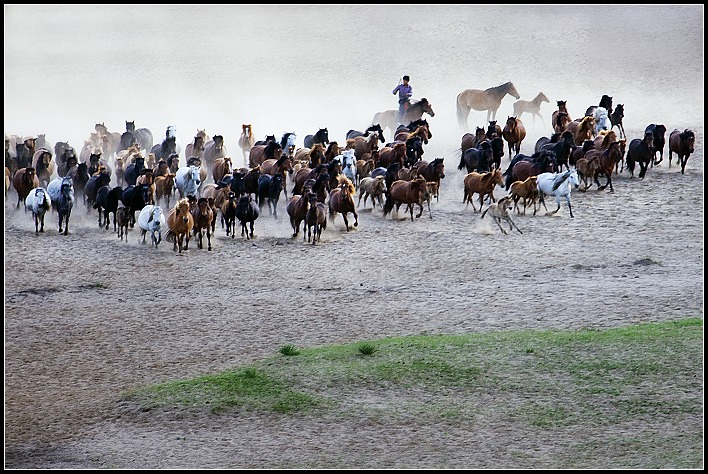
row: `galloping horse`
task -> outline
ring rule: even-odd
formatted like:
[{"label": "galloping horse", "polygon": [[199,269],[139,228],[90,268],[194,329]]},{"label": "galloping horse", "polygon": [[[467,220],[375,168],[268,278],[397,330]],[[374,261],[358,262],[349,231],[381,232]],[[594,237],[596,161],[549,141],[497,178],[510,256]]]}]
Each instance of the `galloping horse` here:
[{"label": "galloping horse", "polygon": [[520,118],[522,114],[526,112],[531,113],[533,117],[533,122],[535,126],[535,117],[538,116],[542,121],[543,119],[540,113],[540,107],[543,102],[550,102],[546,95],[542,92],[539,92],[537,96],[531,101],[519,100],[513,104],[513,115]]},{"label": "galloping horse", "polygon": [[153,141],[154,141],[152,132],[146,128],[135,129],[135,121],[125,121],[126,131],[121,136],[120,142],[116,152],[129,149],[132,146],[137,144],[140,150],[151,150],[153,146]]},{"label": "galloping horse", "polygon": [[313,135],[306,135],[304,139],[304,148],[312,148],[313,144],[319,143],[325,145],[329,144],[330,141],[328,135],[328,128],[321,128]]},{"label": "galloping horse", "polygon": [[484,172],[491,171],[491,167],[493,162],[493,151],[489,142],[485,140],[476,147],[466,149],[461,155],[460,162],[458,166],[458,171],[466,167],[467,174],[473,171]]},{"label": "galloping horse", "polygon": [[567,101],[559,100],[557,102],[558,110],[554,111],[552,115],[552,126],[555,132],[562,132],[569,123],[573,121],[567,109]]},{"label": "galloping horse", "polygon": [[239,138],[238,142],[238,146],[242,149],[244,164],[249,164],[249,155],[251,150],[255,144],[255,137],[252,131],[252,124],[242,124],[242,132]]},{"label": "galloping horse", "polygon": [[508,93],[519,100],[520,96],[515,87],[510,81],[504,84],[484,90],[471,89],[467,89],[457,95],[456,101],[457,107],[457,115],[460,127],[465,131],[467,128],[467,119],[472,108],[478,111],[487,111],[487,123],[490,119],[496,119],[496,113],[501,104],[502,100]]},{"label": "galloping horse", "polygon": [[[620,138],[626,139],[626,136],[623,125],[624,109],[624,104],[617,104],[616,108],[609,117],[612,124],[611,131],[614,127],[618,127],[619,132],[620,134]],[[662,154],[663,156],[663,149]]]},{"label": "galloping horse", "polygon": [[685,175],[685,167],[690,154],[694,152],[695,142],[695,134],[692,130],[686,129],[682,132],[676,129],[671,132],[669,139],[669,168],[671,165],[672,153],[676,153],[678,162],[681,167],[681,173]]},{"label": "galloping horse", "polygon": [[520,153],[520,147],[522,142],[526,135],[526,131],[524,126],[520,119],[512,116],[507,119],[505,126],[502,132],[502,137],[508,142],[509,155],[510,157],[516,154]]},{"label": "galloping horse", "polygon": [[339,185],[330,192],[328,204],[329,208],[329,218],[331,222],[334,222],[337,213],[341,213],[348,233],[350,229],[347,214],[352,213],[355,220],[354,227],[358,227],[358,216],[353,198],[356,192],[354,184],[349,179],[341,175],[338,179]]},{"label": "galloping horse", "polygon": [[580,184],[576,170],[571,170],[563,173],[542,173],[537,176],[537,186],[539,193],[540,202],[548,212],[544,199],[544,195],[554,196],[557,204],[557,209],[551,213],[554,214],[560,210],[561,205],[560,201],[561,197],[565,197],[569,209],[570,217],[573,218],[570,196],[571,190],[571,185],[577,188]]},{"label": "galloping horse", "polygon": [[601,130],[609,130],[612,126],[608,116],[608,110],[603,107],[597,107],[593,112],[593,122],[594,120],[593,136],[597,136]]},{"label": "galloping horse", "polygon": [[422,160],[415,164],[414,167],[423,178],[428,182],[433,182],[437,185],[436,189],[438,190],[434,196],[439,203],[439,192],[441,179],[445,178],[444,167],[444,158],[435,158],[432,162],[428,163]]},{"label": "galloping horse", "polygon": [[429,193],[427,183],[424,178],[420,177],[409,181],[397,180],[392,183],[387,194],[383,209],[384,218],[396,207],[396,214],[398,214],[399,209],[402,204],[409,204],[408,209],[410,212],[411,221],[414,221],[413,210],[415,203],[420,207],[420,212],[414,217],[419,218],[422,214],[424,210],[422,203],[429,199]]},{"label": "galloping horse", "polygon": [[643,139],[634,139],[629,143],[626,158],[626,165],[630,173],[630,177],[634,176],[635,163],[639,163],[640,167],[639,178],[643,179],[652,160],[654,155],[653,148],[654,139],[652,133],[645,132]]}]

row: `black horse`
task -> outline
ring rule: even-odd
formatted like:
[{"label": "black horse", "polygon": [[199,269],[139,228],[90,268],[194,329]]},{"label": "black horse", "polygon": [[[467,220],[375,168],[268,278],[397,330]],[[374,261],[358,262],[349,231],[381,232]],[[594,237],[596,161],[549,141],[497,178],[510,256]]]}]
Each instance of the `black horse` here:
[{"label": "black horse", "polygon": [[329,144],[330,141],[328,137],[328,128],[321,128],[313,135],[309,135],[305,136],[304,141],[304,148],[311,148],[315,143],[319,143],[325,145]]},{"label": "black horse", "polygon": [[610,122],[612,123],[612,129],[617,126],[620,134],[620,139],[626,139],[626,134],[624,130],[623,124],[624,110],[624,104],[617,104],[614,111],[609,115]]},{"label": "black horse", "polygon": [[128,185],[136,185],[136,181],[141,172],[144,168],[144,164],[145,158],[141,157],[137,157],[134,163],[129,164],[125,169],[124,174],[124,179]]},{"label": "black horse", "polygon": [[277,206],[283,187],[283,176],[280,172],[273,175],[263,174],[262,173],[258,179],[258,203],[259,209],[263,209],[267,202],[270,214],[277,218]]},{"label": "black horse", "polygon": [[643,139],[633,139],[629,144],[626,159],[626,166],[630,173],[630,177],[634,177],[635,164],[639,163],[640,167],[639,178],[643,179],[652,160],[654,155],[654,142],[653,133],[645,133]]},{"label": "black horse", "polygon": [[379,137],[379,141],[382,143],[385,143],[385,139],[383,133],[383,131],[380,124],[373,124],[366,129],[365,132],[358,131],[352,129],[347,132],[346,137],[347,140],[352,139],[358,137],[367,137],[371,133],[377,133]]},{"label": "black horse", "polygon": [[488,140],[482,141],[484,142],[479,143],[477,148],[470,148],[461,154],[460,162],[458,166],[458,170],[462,170],[466,168],[467,172],[477,171],[478,173],[491,172],[491,166],[494,161],[492,146]]},{"label": "black horse", "polygon": [[[241,236],[246,236],[247,240],[253,238],[254,234],[254,223],[260,214],[260,208],[253,198],[253,197],[250,193],[239,198],[236,210],[236,218],[240,221],[242,232]],[[250,224],[250,236],[246,226]]]},{"label": "black horse", "polygon": [[113,188],[109,186],[102,186],[97,192],[96,201],[93,207],[98,210],[99,216],[99,227],[105,227],[106,231],[109,229],[110,219],[110,213],[114,213],[114,231],[117,232],[117,224],[116,215],[123,193],[123,189],[120,185]]},{"label": "black horse", "polygon": [[[653,143],[653,147],[651,167],[657,165],[663,161],[663,155],[665,144],[665,135],[667,131],[666,127],[662,124],[649,124],[645,130],[645,134],[649,133],[652,134],[654,142]],[[656,155],[658,151],[659,155],[659,161],[656,160]]]},{"label": "black horse", "polygon": [[504,156],[504,141],[502,137],[495,137],[490,141],[490,145],[492,150],[492,164],[494,165],[495,169],[499,169],[501,166],[502,157]]},{"label": "black horse", "polygon": [[612,102],[613,98],[607,95],[603,95],[598,105],[598,106],[590,106],[586,109],[585,116],[593,116],[594,110],[598,107],[602,107],[606,109],[609,117],[613,112],[613,106]]},{"label": "black horse", "polygon": [[126,131],[121,136],[120,143],[116,152],[129,149],[132,145],[136,145],[143,149],[148,150],[152,150],[154,141],[152,132],[146,128],[140,128],[136,130],[134,121],[130,122],[126,121]]},{"label": "black horse", "polygon": [[167,160],[171,154],[178,154],[177,147],[177,139],[175,136],[171,136],[165,138],[160,144],[154,145],[150,151],[152,153],[155,155],[156,160],[164,159]]},{"label": "black horse", "polygon": [[129,225],[132,229],[135,224],[135,212],[143,209],[149,202],[150,198],[149,193],[150,189],[150,185],[146,184],[142,184],[138,185],[131,185],[126,187],[123,191],[121,200],[128,211],[130,219]]},{"label": "black horse", "polygon": [[561,134],[561,139],[555,143],[549,143],[541,147],[541,151],[547,150],[551,150],[555,153],[554,168],[554,173],[559,173],[563,171],[563,166],[565,166],[566,170],[570,170],[569,165],[570,157],[572,152],[575,147],[573,134],[569,131],[566,131]]}]

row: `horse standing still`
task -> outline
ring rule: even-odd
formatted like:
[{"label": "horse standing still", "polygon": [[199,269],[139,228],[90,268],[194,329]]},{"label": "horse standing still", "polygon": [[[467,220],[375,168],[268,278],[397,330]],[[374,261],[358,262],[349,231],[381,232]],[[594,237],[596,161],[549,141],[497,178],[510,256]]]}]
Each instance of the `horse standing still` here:
[{"label": "horse standing still", "polygon": [[487,111],[487,122],[491,119],[496,119],[496,113],[501,104],[502,99],[508,94],[519,100],[520,96],[512,82],[507,82],[498,86],[489,88],[484,90],[471,89],[467,89],[458,94],[456,100],[458,123],[463,130],[468,130],[467,121],[469,114],[472,109],[479,111]]},{"label": "horse standing still", "polygon": [[533,117],[533,123],[535,126],[535,117],[538,116],[542,121],[543,119],[540,113],[540,107],[543,102],[550,102],[546,95],[542,92],[539,92],[537,96],[532,101],[519,100],[513,104],[513,115],[520,118],[523,113],[530,113]]}]

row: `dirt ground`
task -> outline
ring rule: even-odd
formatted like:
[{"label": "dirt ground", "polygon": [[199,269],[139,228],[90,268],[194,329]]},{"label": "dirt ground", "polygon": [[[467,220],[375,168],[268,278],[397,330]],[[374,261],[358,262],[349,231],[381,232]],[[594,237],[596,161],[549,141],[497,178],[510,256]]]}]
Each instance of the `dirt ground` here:
[{"label": "dirt ground", "polygon": [[[256,240],[230,239],[218,225],[213,251],[198,250],[195,242],[180,256],[164,240],[157,249],[138,243],[138,231],[130,230],[128,243],[97,227],[97,214],[77,207],[71,217],[69,236],[58,236],[56,214],[47,215],[46,233],[35,236],[31,215],[13,208],[17,197],[12,189],[5,202],[5,468],[277,468],[322,466],[405,468],[551,466],[569,439],[545,439],[542,433],[523,435],[512,426],[502,431],[452,432],[443,437],[436,426],[408,424],[393,426],[330,419],[247,415],[235,417],[167,419],[128,413],[119,402],[120,393],[137,387],[214,372],[275,355],[284,344],[311,347],[404,335],[472,333],[512,329],[558,329],[605,328],[703,315],[703,128],[698,128],[696,150],[684,174],[666,158],[643,179],[629,179],[626,171],[614,178],[615,191],[572,192],[573,219],[564,203],[556,216],[512,216],[523,232],[503,235],[491,220],[462,205],[462,173],[452,150],[431,148],[430,156],[446,156],[446,174],[438,201],[432,202],[432,220],[427,213],[412,223],[401,210],[398,220],[382,216],[381,210],[360,209],[358,228],[347,233],[340,215],[323,233],[321,245],[312,246],[292,237],[282,197],[277,220],[265,213],[256,223]],[[535,451],[533,459],[520,460],[507,456],[509,444]],[[571,439],[584,433],[567,433]]]}]

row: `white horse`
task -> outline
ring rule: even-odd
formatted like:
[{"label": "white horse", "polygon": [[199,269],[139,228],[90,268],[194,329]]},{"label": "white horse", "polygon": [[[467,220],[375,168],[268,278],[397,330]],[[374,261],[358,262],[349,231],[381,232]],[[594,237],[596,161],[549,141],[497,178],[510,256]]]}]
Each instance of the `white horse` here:
[{"label": "white horse", "polygon": [[358,171],[357,166],[357,161],[354,149],[347,149],[342,152],[341,158],[342,168],[342,172],[352,183],[356,184],[358,180],[357,179],[357,175]]},{"label": "white horse", "polygon": [[146,205],[141,211],[137,219],[140,230],[141,228],[140,234],[143,238],[142,242],[145,243],[146,233],[150,232],[151,236],[152,246],[157,247],[162,239],[162,228],[166,226],[166,217],[161,207],[156,205]]},{"label": "white horse", "polygon": [[166,139],[168,139],[174,137],[175,139],[175,144],[176,150],[174,151],[178,154],[180,154],[182,150],[181,144],[179,140],[176,135],[176,126],[172,125],[169,125],[166,130]]},{"label": "white horse", "polygon": [[40,232],[44,233],[44,217],[46,213],[51,207],[51,200],[48,192],[43,187],[37,187],[30,191],[25,200],[25,204],[26,208],[30,209],[34,218],[36,234],[37,236]]},{"label": "white horse", "polygon": [[540,202],[548,212],[544,199],[544,195],[554,196],[558,207],[552,214],[557,213],[561,206],[561,198],[565,197],[569,209],[570,217],[574,218],[570,200],[571,184],[577,189],[580,183],[578,176],[577,170],[573,169],[562,173],[542,173],[537,176],[537,188],[539,192],[539,196]]},{"label": "white horse", "polygon": [[598,107],[593,110],[594,132],[594,136],[598,136],[598,135],[601,130],[606,130],[608,131],[613,127],[609,119],[607,109],[603,107]]},{"label": "white horse", "polygon": [[198,196],[201,183],[200,168],[197,166],[191,165],[189,166],[181,167],[177,170],[175,178],[175,185],[180,195],[180,199],[184,198],[189,195]]}]

